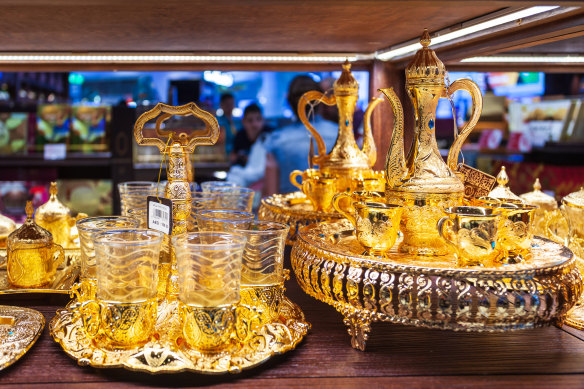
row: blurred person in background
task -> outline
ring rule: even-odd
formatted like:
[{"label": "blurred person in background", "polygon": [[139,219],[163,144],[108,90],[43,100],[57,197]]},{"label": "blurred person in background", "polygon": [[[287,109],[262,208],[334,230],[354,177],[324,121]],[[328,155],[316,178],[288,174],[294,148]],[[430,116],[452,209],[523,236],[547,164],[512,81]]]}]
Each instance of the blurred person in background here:
[{"label": "blurred person in background", "polygon": [[251,148],[261,134],[271,131],[271,128],[266,126],[261,107],[253,102],[245,108],[242,120],[243,128],[238,131],[235,137],[233,145],[233,149],[230,156],[230,161],[232,165],[239,165],[243,167],[247,164]]},{"label": "blurred person in background", "polygon": [[220,135],[217,143],[221,143],[225,145],[225,155],[229,157],[233,149],[233,144],[235,136],[237,132],[237,125],[236,121],[233,117],[233,110],[235,107],[235,99],[232,93],[223,93],[220,98],[220,107],[217,113],[217,117],[220,128]]},{"label": "blurred person in background", "polygon": [[[292,80],[289,86],[287,100],[296,117],[296,122],[292,124],[273,131],[267,136],[263,144],[266,151],[265,172],[263,195],[266,196],[275,193],[287,193],[298,189],[290,183],[289,176],[293,170],[305,170],[310,167],[308,162],[311,137],[310,133],[298,118],[297,107],[300,99],[304,93],[314,90],[323,92],[321,88],[309,75],[299,75]],[[323,118],[320,114],[323,104],[316,104],[311,116],[309,103],[307,107],[308,117],[314,127],[322,137],[327,147],[327,154],[331,150],[335,143],[338,133],[338,124]],[[316,141],[313,146],[316,152]]]}]

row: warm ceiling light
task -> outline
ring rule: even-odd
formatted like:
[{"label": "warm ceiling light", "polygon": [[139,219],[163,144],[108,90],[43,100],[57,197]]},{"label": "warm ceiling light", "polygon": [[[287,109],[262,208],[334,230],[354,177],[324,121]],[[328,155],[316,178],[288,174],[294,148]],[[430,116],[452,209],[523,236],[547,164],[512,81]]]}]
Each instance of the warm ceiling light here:
[{"label": "warm ceiling light", "polygon": [[294,63],[303,62],[344,62],[345,60],[354,61],[358,59],[355,54],[345,55],[243,55],[195,55],[173,54],[138,54],[134,55],[102,54],[87,54],[87,55],[63,53],[55,54],[32,54],[23,53],[19,54],[0,54],[0,63],[27,63],[32,62],[36,63],[40,62],[67,63],[71,62],[76,63],[94,63],[98,62],[121,63],[158,63],[162,62],[166,63],[170,62],[183,63],[196,63],[219,62],[225,63],[240,62],[290,62]]},{"label": "warm ceiling light", "polygon": [[[449,41],[481,31],[488,29],[523,18],[549,11],[559,7],[557,6],[536,6],[515,12],[483,22],[438,36],[432,38],[432,44],[435,45]],[[396,57],[417,51],[422,47],[420,42],[415,43],[396,48],[385,52],[378,52],[375,57],[380,60],[386,61]]]},{"label": "warm ceiling light", "polygon": [[474,63],[569,63],[584,63],[584,56],[487,56],[483,57],[474,57],[462,59],[461,62]]}]

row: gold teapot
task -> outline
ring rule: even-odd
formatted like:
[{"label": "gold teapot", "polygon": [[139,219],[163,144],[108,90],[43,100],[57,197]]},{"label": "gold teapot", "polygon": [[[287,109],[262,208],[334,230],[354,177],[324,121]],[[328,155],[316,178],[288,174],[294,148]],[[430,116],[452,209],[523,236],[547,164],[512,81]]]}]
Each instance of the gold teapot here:
[{"label": "gold teapot", "polygon": [[[342,65],[343,71],[339,78],[335,81],[333,86],[334,94],[329,96],[318,91],[310,91],[304,94],[299,101],[297,110],[299,118],[313,136],[316,142],[318,155],[312,157],[312,164],[317,165],[323,173],[335,175],[339,181],[338,190],[344,190],[349,187],[351,177],[356,176],[363,172],[370,172],[376,161],[376,149],[371,128],[371,115],[374,109],[382,100],[378,97],[373,99],[366,110],[363,123],[363,145],[361,150],[355,140],[353,129],[353,116],[358,98],[358,91],[359,85],[350,70],[351,64],[347,61]],[[339,133],[335,144],[329,154],[325,154],[327,149],[323,139],[306,117],[306,105],[316,100],[332,106],[336,104],[339,112]]]},{"label": "gold teapot", "polygon": [[73,241],[78,237],[77,233],[72,233],[72,227],[74,227],[77,220],[88,216],[80,212],[76,218],[71,217],[69,208],[59,201],[57,197],[58,191],[56,182],[51,182],[49,191],[50,197],[46,203],[38,207],[35,213],[34,220],[39,226],[49,231],[53,237],[55,243],[65,248],[74,248],[80,246]]},{"label": "gold teapot", "polygon": [[[457,80],[448,87],[445,82],[446,71],[444,65],[437,57],[434,51],[428,48],[431,40],[426,29],[420,41],[422,47],[416,54],[406,69],[406,90],[414,106],[415,126],[412,147],[405,158],[404,146],[403,108],[392,88],[381,90],[390,102],[394,116],[394,124],[389,151],[386,162],[386,202],[405,206],[401,226],[404,236],[399,248],[400,252],[423,255],[443,255],[449,252],[447,245],[440,237],[436,228],[437,222],[442,217],[444,208],[461,205],[464,194],[464,185],[457,171],[459,153],[463,143],[478,121],[482,110],[482,95],[477,85],[470,80],[464,79]],[[470,119],[460,130],[450,149],[446,164],[439,151],[435,136],[435,113],[439,98],[449,98],[457,90],[466,90],[472,96],[473,107]]]}]

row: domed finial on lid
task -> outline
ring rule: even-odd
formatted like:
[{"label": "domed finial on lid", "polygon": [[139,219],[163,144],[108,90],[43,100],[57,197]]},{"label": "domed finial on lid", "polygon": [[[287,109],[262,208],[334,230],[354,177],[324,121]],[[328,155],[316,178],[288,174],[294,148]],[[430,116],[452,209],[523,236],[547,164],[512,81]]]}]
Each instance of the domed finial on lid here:
[{"label": "domed finial on lid", "polygon": [[27,201],[25,208],[26,216],[27,214],[27,219],[31,219],[34,212],[34,207],[33,209],[32,201]]},{"label": "domed finial on lid", "polygon": [[431,39],[427,29],[424,29],[424,31],[422,35],[420,40],[420,44],[425,48],[426,48],[430,45],[431,41]]},{"label": "domed finial on lid", "polygon": [[541,191],[542,187],[540,183],[539,178],[536,178],[536,180],[533,186],[535,192],[536,191]]},{"label": "domed finial on lid", "polygon": [[333,87],[335,96],[358,96],[358,91],[359,85],[358,83],[350,71],[351,67],[351,63],[347,59],[342,65],[343,70],[339,78],[334,82]]},{"label": "domed finial on lid", "polygon": [[[542,187],[540,183],[539,178],[536,178],[533,186],[534,190],[519,196],[528,204],[538,206],[542,210],[546,211],[550,211],[554,210],[558,208],[555,198],[541,191]],[[536,214],[540,212],[537,210]]]},{"label": "domed finial on lid", "polygon": [[496,178],[498,185],[489,193],[487,197],[497,199],[506,200],[510,200],[524,202],[520,197],[513,193],[507,185],[509,181],[509,178],[507,174],[504,166],[502,166],[500,171]]},{"label": "domed finial on lid", "polygon": [[58,194],[57,183],[58,182],[51,182],[49,192],[51,196],[56,196]]},{"label": "domed finial on lid", "polygon": [[496,178],[498,185],[502,186],[506,186],[509,181],[509,178],[506,172],[506,170],[504,166],[502,166],[500,171]]}]

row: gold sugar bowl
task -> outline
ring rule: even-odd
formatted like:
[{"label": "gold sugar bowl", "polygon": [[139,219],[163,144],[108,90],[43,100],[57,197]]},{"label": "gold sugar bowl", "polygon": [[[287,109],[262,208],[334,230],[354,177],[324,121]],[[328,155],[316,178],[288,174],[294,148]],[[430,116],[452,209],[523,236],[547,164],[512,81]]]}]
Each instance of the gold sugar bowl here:
[{"label": "gold sugar bowl", "polygon": [[57,197],[58,191],[56,182],[51,182],[49,191],[51,196],[46,203],[38,207],[35,213],[34,219],[37,224],[51,233],[55,242],[66,249],[79,248],[79,243],[74,241],[79,237],[74,228],[76,221],[87,216],[85,213],[79,213],[77,217],[73,219],[69,208],[62,203]]},{"label": "gold sugar bowl", "polygon": [[[404,149],[404,141],[403,108],[392,88],[381,90],[390,102],[394,116],[394,124],[386,166],[386,202],[405,206],[401,228],[404,236],[399,248],[400,252],[413,254],[434,256],[447,254],[449,250],[448,245],[439,236],[436,224],[443,215],[443,208],[462,205],[465,188],[457,172],[458,156],[463,143],[477,123],[482,110],[482,97],[479,87],[473,82],[466,79],[456,80],[448,87],[445,82],[446,68],[429,46],[430,38],[426,29],[420,41],[422,47],[416,54],[406,69],[406,90],[415,110],[415,123],[413,143],[406,159]],[[460,130],[449,151],[447,162],[444,162],[437,145],[435,135],[435,112],[440,98],[449,97],[458,90],[465,90],[471,94],[473,102],[472,114],[469,121]]]}]

